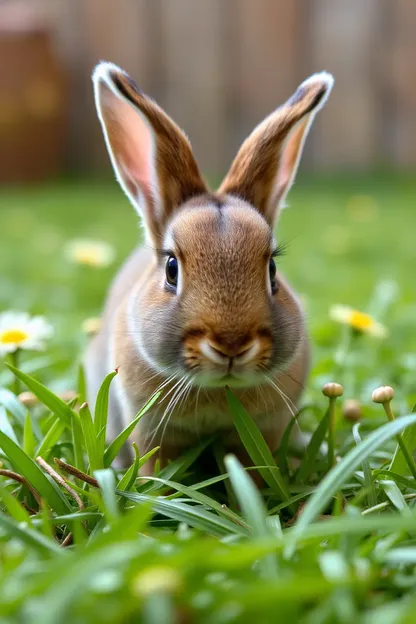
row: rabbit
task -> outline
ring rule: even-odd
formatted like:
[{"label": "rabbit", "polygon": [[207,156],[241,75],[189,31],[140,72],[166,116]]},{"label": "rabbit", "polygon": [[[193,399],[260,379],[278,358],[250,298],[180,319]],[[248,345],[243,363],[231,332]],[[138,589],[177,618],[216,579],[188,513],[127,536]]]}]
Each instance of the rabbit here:
[{"label": "rabbit", "polygon": [[[142,454],[160,445],[141,473],[152,475],[157,457],[163,466],[200,441],[202,436],[219,435],[226,451],[234,453],[246,466],[251,464],[234,428],[226,397],[225,386],[234,392],[258,426],[272,452],[277,451],[283,431],[296,410],[308,374],[310,349],[301,303],[275,265],[281,250],[273,234],[279,213],[294,179],[306,136],[317,111],[325,104],[334,82],[329,72],[316,73],[303,82],[287,102],[270,114],[244,142],[217,192],[209,190],[199,171],[188,140],[171,118],[152,100],[141,91],[126,72],[110,62],[100,62],[92,72],[96,108],[116,178],[143,221],[145,244],[131,254],[111,285],[102,318],[102,328],[86,349],[85,366],[89,402],[92,407],[100,384],[110,369],[119,368],[110,390],[108,435],[111,439],[124,429],[155,391],[162,393],[150,411],[141,418],[132,436]],[[132,445],[125,445],[117,461],[126,467],[132,460]]]}]

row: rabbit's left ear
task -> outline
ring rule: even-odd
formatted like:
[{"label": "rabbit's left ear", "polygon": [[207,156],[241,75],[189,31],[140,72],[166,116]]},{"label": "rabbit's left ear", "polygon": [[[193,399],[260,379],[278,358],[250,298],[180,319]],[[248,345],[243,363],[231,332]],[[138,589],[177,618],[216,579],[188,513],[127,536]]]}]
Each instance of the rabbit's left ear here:
[{"label": "rabbit's left ear", "polygon": [[218,192],[236,195],[255,206],[272,226],[275,224],[279,208],[293,183],[307,134],[316,113],[325,103],[334,83],[331,73],[322,72],[313,75],[301,84],[291,98],[262,122],[244,142]]},{"label": "rabbit's left ear", "polygon": [[139,90],[127,73],[112,63],[102,62],[94,69],[93,78],[96,105],[108,150],[118,181],[138,212],[142,215],[148,240],[156,246],[160,244],[166,224],[175,209],[192,196],[206,192],[206,187],[202,179],[188,140],[171,118],[153,101]]}]

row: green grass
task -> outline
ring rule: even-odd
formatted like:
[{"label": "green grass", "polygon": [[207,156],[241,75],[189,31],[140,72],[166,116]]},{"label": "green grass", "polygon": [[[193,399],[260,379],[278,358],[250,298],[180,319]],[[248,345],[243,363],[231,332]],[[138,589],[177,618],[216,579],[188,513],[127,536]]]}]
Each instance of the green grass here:
[{"label": "green grass", "polygon": [[[0,309],[14,309],[46,314],[57,333],[46,354],[22,354],[20,362],[19,385],[35,392],[41,403],[27,411],[13,396],[14,376],[5,365],[0,372],[0,459],[4,476],[0,476],[0,622],[62,624],[200,622],[204,623],[263,622],[397,624],[413,622],[416,605],[416,483],[397,443],[398,433],[411,453],[416,447],[416,386],[415,279],[416,183],[407,177],[302,180],[294,189],[279,228],[279,237],[289,246],[280,266],[305,302],[313,346],[313,368],[296,426],[313,435],[306,450],[293,449],[286,435],[279,455],[272,457],[249,415],[230,392],[228,398],[235,425],[253,461],[265,479],[260,494],[234,457],[227,457],[214,476],[197,459],[209,453],[206,440],[145,483],[136,476],[145,458],[138,457],[126,474],[108,468],[114,449],[120,447],[128,430],[110,448],[104,443],[103,428],[106,424],[106,400],[110,378],[105,381],[95,414],[60,400],[53,392],[79,388],[78,364],[87,339],[80,328],[84,318],[99,315],[103,297],[115,268],[97,269],[72,266],[63,255],[63,244],[72,237],[103,239],[115,246],[120,263],[140,237],[134,214],[114,182],[68,183],[34,189],[2,191],[0,198]],[[390,330],[384,341],[352,336],[328,318],[329,306],[339,302],[371,313]],[[321,393],[322,384],[333,380],[343,383],[346,394],[335,404],[335,467],[331,468],[328,401]],[[389,423],[381,405],[371,403],[371,391],[380,384],[391,384],[397,392],[392,405],[397,420]],[[354,425],[344,417],[343,401],[354,397],[361,402],[361,422]],[[220,440],[213,441],[215,452],[221,454]],[[62,475],[58,484],[47,472]]]}]

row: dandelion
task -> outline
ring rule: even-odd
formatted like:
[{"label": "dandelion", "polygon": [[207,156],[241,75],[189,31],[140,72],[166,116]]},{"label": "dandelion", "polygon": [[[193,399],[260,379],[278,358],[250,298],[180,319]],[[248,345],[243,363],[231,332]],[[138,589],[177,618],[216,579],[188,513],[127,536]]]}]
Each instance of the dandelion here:
[{"label": "dandelion", "polygon": [[94,267],[106,267],[112,264],[115,258],[115,250],[110,244],[104,241],[98,241],[86,239],[75,239],[68,242],[64,248],[64,252],[68,260],[76,264]]},{"label": "dandelion", "polygon": [[379,338],[384,338],[388,332],[386,327],[380,323],[376,321],[373,317],[368,314],[347,306],[341,305],[335,305],[330,308],[329,315],[331,319],[339,323],[350,326],[355,332],[362,334],[367,334]]},{"label": "dandelion", "polygon": [[43,316],[37,316],[31,317],[28,313],[8,311],[0,314],[0,355],[12,354],[16,352],[20,349],[41,351],[45,349],[45,342],[53,337],[53,328]]}]

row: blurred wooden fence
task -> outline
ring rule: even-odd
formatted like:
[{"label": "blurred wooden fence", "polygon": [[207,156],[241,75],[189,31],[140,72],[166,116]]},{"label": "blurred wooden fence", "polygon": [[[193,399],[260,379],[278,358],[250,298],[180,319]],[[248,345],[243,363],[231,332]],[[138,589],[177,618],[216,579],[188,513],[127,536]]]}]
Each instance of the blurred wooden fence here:
[{"label": "blurred wooden fence", "polygon": [[93,66],[100,59],[111,60],[128,70],[141,87],[158,101],[188,134],[202,168],[213,176],[223,173],[242,140],[261,119],[289,96],[300,82],[311,73],[324,69],[332,71],[337,81],[327,107],[316,123],[306,150],[304,167],[319,169],[369,169],[383,164],[410,168],[416,164],[416,82],[413,71],[416,57],[416,0],[53,0],[45,4],[51,12],[58,46],[70,73],[71,86],[70,103],[71,107],[70,162],[83,171],[105,167],[107,159],[94,111],[90,75]]}]

